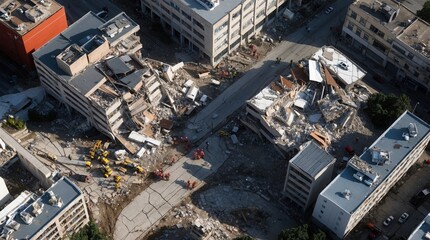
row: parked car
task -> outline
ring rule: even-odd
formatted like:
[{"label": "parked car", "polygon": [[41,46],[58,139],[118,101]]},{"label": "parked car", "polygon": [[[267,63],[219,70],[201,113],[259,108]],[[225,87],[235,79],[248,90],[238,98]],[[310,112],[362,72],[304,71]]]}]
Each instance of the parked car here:
[{"label": "parked car", "polygon": [[399,223],[403,223],[404,222],[408,219],[409,215],[408,213],[404,212],[401,216],[398,221]]},{"label": "parked car", "polygon": [[430,193],[430,189],[426,189],[428,188],[424,189],[415,195],[411,198],[410,203],[416,207],[417,207],[422,204],[427,197]]},{"label": "parked car", "polygon": [[394,219],[394,217],[393,216],[389,216],[383,223],[384,226],[389,226],[390,224]]},{"label": "parked car", "polygon": [[325,14],[329,14],[335,9],[332,7],[328,7],[325,12]]},{"label": "parked car", "polygon": [[382,84],[385,82],[384,78],[381,76],[377,74],[375,74],[374,76],[373,74],[373,79],[378,82]]}]

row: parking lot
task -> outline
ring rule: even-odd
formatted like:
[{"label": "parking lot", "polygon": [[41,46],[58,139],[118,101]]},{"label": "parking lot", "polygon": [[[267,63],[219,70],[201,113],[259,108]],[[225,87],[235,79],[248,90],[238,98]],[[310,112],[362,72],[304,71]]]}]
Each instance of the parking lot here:
[{"label": "parking lot", "polygon": [[[407,239],[407,238],[430,211],[430,201],[426,200],[421,206],[416,207],[410,203],[412,197],[423,189],[430,186],[430,165],[426,164],[423,164],[424,160],[430,159],[429,150],[422,155],[418,161],[407,173],[379,204],[375,206],[371,212],[362,220],[362,224],[346,239],[358,239],[362,240],[369,238],[370,230],[365,227],[369,222],[373,224],[382,231],[382,233],[390,239]],[[408,219],[403,223],[399,223],[399,217],[405,212],[409,214]],[[384,226],[383,223],[389,216],[393,216],[394,218],[388,226]]]}]

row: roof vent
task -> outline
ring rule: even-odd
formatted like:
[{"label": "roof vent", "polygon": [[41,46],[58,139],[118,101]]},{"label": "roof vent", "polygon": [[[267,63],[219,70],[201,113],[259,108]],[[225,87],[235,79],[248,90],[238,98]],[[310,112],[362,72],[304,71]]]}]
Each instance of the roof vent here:
[{"label": "roof vent", "polygon": [[49,203],[53,205],[54,206],[61,208],[63,204],[63,202],[61,198],[59,197],[58,199],[52,191],[49,191],[48,193],[50,196]]},{"label": "roof vent", "polygon": [[424,239],[430,239],[430,232],[427,232],[424,237],[426,238]]},{"label": "roof vent", "polygon": [[410,123],[408,128],[409,134],[409,136],[413,138],[417,136],[418,132],[416,123]]},{"label": "roof vent", "polygon": [[32,212],[35,217],[36,217],[41,214],[44,206],[44,205],[45,204],[36,202],[34,203],[33,204],[33,210]]},{"label": "roof vent", "polygon": [[33,216],[31,216],[28,212],[22,211],[20,214],[21,219],[27,224],[28,224],[28,225],[32,223],[33,219],[34,219]]},{"label": "roof vent", "polygon": [[372,162],[378,164],[378,165],[382,165],[386,163],[388,164],[390,160],[390,156],[391,158],[390,152],[381,150],[381,149],[374,147],[373,147],[371,152],[372,154]]},{"label": "roof vent", "polygon": [[351,193],[349,189],[345,189],[343,193],[343,195],[348,201],[350,199],[351,195]]},{"label": "roof vent", "polygon": [[353,174],[353,177],[361,182],[362,181],[363,181],[364,174],[360,173],[361,172],[357,172]]},{"label": "roof vent", "polygon": [[214,9],[215,7],[219,5],[219,0],[197,0],[198,4],[199,3],[208,10],[210,11]]}]

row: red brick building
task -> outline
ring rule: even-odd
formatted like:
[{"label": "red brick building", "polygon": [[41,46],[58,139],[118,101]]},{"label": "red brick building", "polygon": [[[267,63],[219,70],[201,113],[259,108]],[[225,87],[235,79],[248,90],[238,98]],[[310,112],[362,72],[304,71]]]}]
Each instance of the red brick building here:
[{"label": "red brick building", "polygon": [[34,68],[32,53],[68,27],[65,10],[63,6],[52,0],[0,0],[0,51],[10,59],[28,69]]}]

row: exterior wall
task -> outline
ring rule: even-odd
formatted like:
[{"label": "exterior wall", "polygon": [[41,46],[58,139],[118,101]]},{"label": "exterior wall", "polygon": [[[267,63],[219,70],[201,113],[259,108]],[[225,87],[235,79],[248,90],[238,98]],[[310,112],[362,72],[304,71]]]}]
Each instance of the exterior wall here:
[{"label": "exterior wall", "polygon": [[177,0],[171,0],[170,4],[164,1],[141,0],[142,10],[148,9],[153,17],[157,16],[166,27],[171,27],[172,36],[182,44],[199,53],[210,61],[213,66],[219,63],[224,56],[238,48],[240,44],[246,41],[262,29],[263,25],[274,17],[280,7],[284,7],[287,2],[286,0],[245,0],[214,24],[209,23],[200,16]]},{"label": "exterior wall", "polygon": [[[352,44],[362,49],[362,53],[368,56],[381,65],[385,67],[387,63],[388,54],[391,48],[391,43],[395,37],[388,28],[384,26],[366,12],[359,8],[359,5],[351,4],[349,7],[345,20],[343,28],[343,35],[348,34],[353,40]],[[367,52],[371,51],[373,54]]]},{"label": "exterior wall", "polygon": [[418,88],[417,84],[421,84],[424,89],[428,92],[430,88],[430,59],[427,58],[416,52],[416,50],[407,45],[403,42],[396,38],[393,43],[392,48],[389,55],[389,61],[396,66],[398,70],[396,74],[396,79],[412,79],[417,82],[406,82],[409,86],[411,88],[415,90]]},{"label": "exterior wall", "polygon": [[24,35],[22,36],[14,30],[3,24],[0,24],[0,43],[0,51],[1,51],[14,61],[20,64],[24,65],[28,68],[34,68],[34,62],[31,54],[50,40],[68,27],[64,6],[61,9],[42,22]]},{"label": "exterior wall", "polygon": [[414,164],[415,164],[425,149],[430,139],[430,134],[427,134],[420,143],[416,145],[414,149],[403,159],[385,180],[378,185],[378,186],[356,210],[351,213],[347,213],[339,206],[327,199],[323,196],[319,195],[317,202],[312,215],[317,222],[339,238],[344,238],[359,222],[389,191],[409,169]]},{"label": "exterior wall", "polygon": [[39,231],[32,239],[63,239],[67,237],[70,232],[75,232],[77,231],[89,222],[89,215],[83,194],[67,206],[62,212],[54,218]]},{"label": "exterior wall", "polygon": [[0,177],[0,207],[4,206],[2,205],[4,204],[11,199],[12,196],[10,195],[7,187],[5,182],[3,178]]},{"label": "exterior wall", "polygon": [[317,198],[318,194],[326,187],[331,180],[331,177],[334,166],[334,158],[333,161],[324,168],[315,178],[307,174],[297,167],[292,163],[289,164],[286,179],[284,185],[283,193],[291,200],[297,204],[305,211],[314,203]]},{"label": "exterior wall", "polygon": [[83,95],[78,92],[74,87],[70,85],[66,82],[58,77],[55,73],[51,72],[46,66],[37,59],[35,59],[35,63],[41,84],[46,90],[50,94],[60,101],[71,107],[86,117],[91,124],[93,126],[100,131],[108,136],[113,139],[115,138],[112,132],[108,119],[108,115],[104,109],[100,106]]}]

